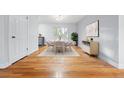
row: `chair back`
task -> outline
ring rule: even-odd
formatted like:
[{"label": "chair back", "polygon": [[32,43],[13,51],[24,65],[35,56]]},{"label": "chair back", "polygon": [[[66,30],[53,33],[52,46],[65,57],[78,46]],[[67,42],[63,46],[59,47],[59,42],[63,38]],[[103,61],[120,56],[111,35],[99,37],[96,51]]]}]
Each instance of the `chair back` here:
[{"label": "chair back", "polygon": [[64,47],[65,45],[66,44],[62,41],[58,41],[54,42],[54,45],[57,47]]}]

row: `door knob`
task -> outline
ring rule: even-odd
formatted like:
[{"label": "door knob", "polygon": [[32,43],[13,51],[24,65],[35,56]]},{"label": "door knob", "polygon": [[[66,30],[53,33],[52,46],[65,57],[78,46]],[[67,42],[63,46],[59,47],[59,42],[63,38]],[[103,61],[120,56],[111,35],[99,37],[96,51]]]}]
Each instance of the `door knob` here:
[{"label": "door knob", "polygon": [[14,36],[12,36],[12,38],[17,38]]}]

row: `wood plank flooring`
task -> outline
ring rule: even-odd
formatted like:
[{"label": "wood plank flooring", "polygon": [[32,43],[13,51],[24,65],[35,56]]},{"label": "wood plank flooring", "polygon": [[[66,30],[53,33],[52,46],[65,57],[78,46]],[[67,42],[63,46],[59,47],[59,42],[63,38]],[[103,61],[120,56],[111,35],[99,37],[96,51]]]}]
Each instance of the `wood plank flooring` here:
[{"label": "wood plank flooring", "polygon": [[49,57],[42,57],[36,56],[40,53],[45,49],[47,48],[46,46],[39,49],[39,50],[29,56],[22,59],[17,62],[9,67],[5,69],[1,69],[0,72],[0,77],[3,78],[117,78],[124,77],[124,70],[120,70],[115,68],[103,61],[94,57],[92,57],[84,53],[83,52],[79,47],[73,47],[80,55],[81,56],[67,57],[55,57],[57,56]]}]

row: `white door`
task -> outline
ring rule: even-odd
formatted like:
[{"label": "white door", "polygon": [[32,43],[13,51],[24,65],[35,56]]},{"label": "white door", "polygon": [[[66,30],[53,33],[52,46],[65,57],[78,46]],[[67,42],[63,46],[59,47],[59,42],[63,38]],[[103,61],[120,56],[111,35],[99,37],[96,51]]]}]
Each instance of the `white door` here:
[{"label": "white door", "polygon": [[19,43],[19,51],[20,55],[19,58],[22,58],[26,56],[27,54],[28,42],[27,41],[28,37],[27,39],[28,35],[28,27],[27,29],[28,25],[27,22],[28,22],[26,18],[26,16],[18,16],[19,21],[18,25],[18,29],[19,33],[18,31]]},{"label": "white door", "polygon": [[17,46],[16,42],[17,38],[16,40],[17,36],[16,38],[16,20],[15,16],[10,16],[9,19],[9,60],[11,63],[16,61],[17,60],[17,56],[14,55],[17,54],[17,47],[16,44]]},{"label": "white door", "polygon": [[27,35],[28,37],[27,33],[28,35],[27,31],[28,33],[27,28],[27,21],[26,16],[10,16],[9,19],[9,30],[10,28],[9,35],[9,59],[11,63],[13,63],[27,55]]},{"label": "white door", "polygon": [[38,50],[38,16],[34,15],[36,16],[29,16],[28,19],[28,46],[29,50],[28,48],[28,54],[30,54],[37,50]]}]

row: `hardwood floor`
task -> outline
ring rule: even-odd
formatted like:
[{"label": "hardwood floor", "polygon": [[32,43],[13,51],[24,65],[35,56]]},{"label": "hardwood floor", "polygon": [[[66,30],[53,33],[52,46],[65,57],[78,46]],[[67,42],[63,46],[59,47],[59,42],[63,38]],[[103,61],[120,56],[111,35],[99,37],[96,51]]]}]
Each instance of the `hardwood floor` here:
[{"label": "hardwood floor", "polygon": [[60,78],[64,77],[71,78],[79,78],[83,77],[88,78],[110,78],[114,77],[118,78],[120,77],[124,77],[124,70],[120,70],[113,67],[105,62],[98,59],[94,57],[88,56],[87,54],[83,53],[81,49],[77,47],[74,47],[74,48],[80,55],[81,56],[69,57],[55,57],[57,56],[49,57],[42,57],[36,56],[40,53],[45,49],[48,47],[44,47],[42,48],[41,48],[37,51],[31,55],[20,60],[14,64],[9,67],[5,69],[1,69],[0,72],[0,77],[13,78],[41,78],[39,77],[46,78],[56,78],[60,77]]}]

